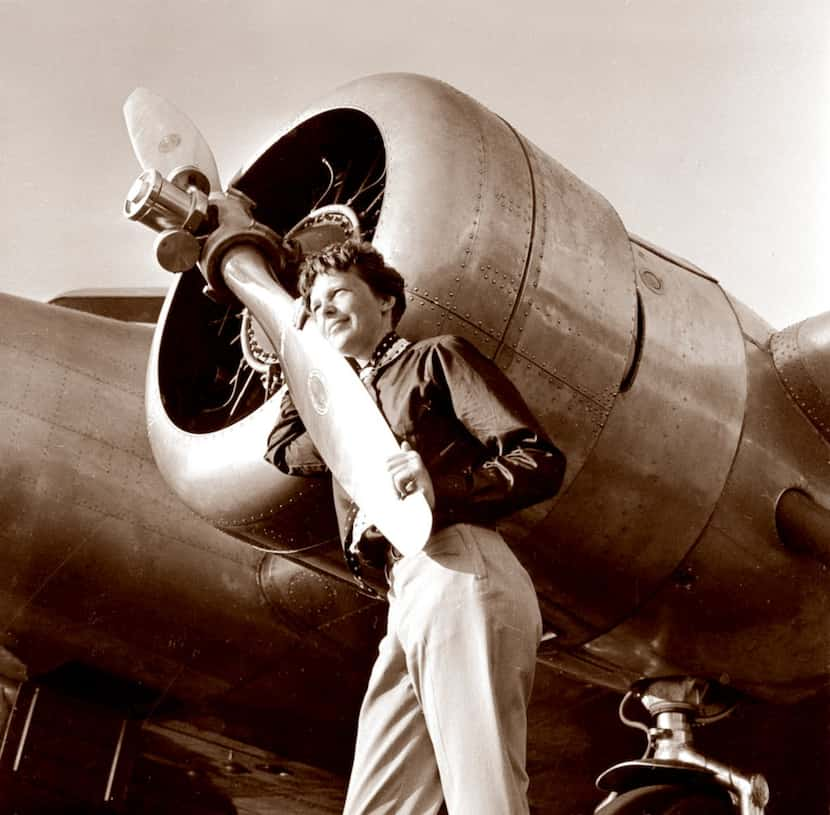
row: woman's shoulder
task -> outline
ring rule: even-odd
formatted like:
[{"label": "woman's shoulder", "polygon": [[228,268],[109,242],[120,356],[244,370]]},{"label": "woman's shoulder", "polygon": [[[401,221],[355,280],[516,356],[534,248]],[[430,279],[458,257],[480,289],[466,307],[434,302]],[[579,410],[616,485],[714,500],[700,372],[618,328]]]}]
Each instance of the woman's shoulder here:
[{"label": "woman's shoulder", "polygon": [[413,342],[411,349],[416,352],[429,352],[435,350],[444,350],[452,352],[467,353],[479,353],[475,347],[470,341],[458,335],[452,334],[442,334],[421,339]]}]

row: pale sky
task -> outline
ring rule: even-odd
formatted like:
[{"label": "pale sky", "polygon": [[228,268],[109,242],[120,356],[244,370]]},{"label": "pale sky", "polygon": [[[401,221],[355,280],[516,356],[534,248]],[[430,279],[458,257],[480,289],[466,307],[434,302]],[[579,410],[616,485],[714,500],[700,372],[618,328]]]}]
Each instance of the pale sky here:
[{"label": "pale sky", "polygon": [[133,87],[143,85],[170,99],[195,121],[213,148],[225,182],[288,120],[340,84],[374,72],[410,71],[439,77],[478,99],[606,197],[632,231],[696,263],[778,328],[830,308],[830,3],[820,0],[493,0],[353,0],[349,2],[302,0],[143,0],[135,2],[0,0],[0,290],[42,300],[74,288],[166,286],[170,278],[154,265],[152,232],[122,219],[123,198],[139,170],[126,134],[120,108]]}]

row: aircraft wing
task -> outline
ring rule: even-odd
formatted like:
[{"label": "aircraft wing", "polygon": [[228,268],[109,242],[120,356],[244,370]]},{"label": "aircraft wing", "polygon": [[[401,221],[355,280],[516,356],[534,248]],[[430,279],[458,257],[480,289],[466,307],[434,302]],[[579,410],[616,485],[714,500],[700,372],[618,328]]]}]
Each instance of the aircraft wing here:
[{"label": "aircraft wing", "polygon": [[58,305],[78,311],[127,322],[156,323],[165,298],[165,290],[152,288],[140,289],[131,288],[127,289],[120,288],[108,289],[96,288],[94,289],[81,289],[64,292],[49,300],[51,304]]}]

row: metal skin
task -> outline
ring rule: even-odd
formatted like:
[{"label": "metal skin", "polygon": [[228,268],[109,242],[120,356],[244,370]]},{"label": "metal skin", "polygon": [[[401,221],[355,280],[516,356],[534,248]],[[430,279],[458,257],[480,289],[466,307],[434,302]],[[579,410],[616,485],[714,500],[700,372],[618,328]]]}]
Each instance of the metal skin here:
[{"label": "metal skin", "polygon": [[[475,101],[439,81],[406,74],[365,78],[340,89],[284,128],[232,183],[257,203],[256,216],[282,235],[314,207],[321,160],[340,143],[357,149],[376,133],[385,166],[385,189],[373,241],[408,281],[408,309],[399,330],[412,339],[445,332],[465,335],[507,372],[568,458],[562,494],[503,522],[503,531],[534,577],[548,631],[539,659],[586,680],[623,690],[640,677],[687,675],[711,678],[763,699],[793,702],[828,684],[830,575],[813,555],[784,547],[776,531],[776,501],[783,492],[797,486],[819,506],[830,507],[828,446],[781,385],[768,346],[769,328],[698,269],[629,235],[608,202]],[[196,512],[237,537],[291,551],[313,567],[347,579],[330,522],[325,484],[281,476],[261,460],[265,438],[277,414],[274,398],[216,430],[171,407],[171,395],[188,387],[186,370],[175,358],[201,346],[198,273],[189,271],[171,288],[149,365],[148,400],[150,435],[166,479]]]}]

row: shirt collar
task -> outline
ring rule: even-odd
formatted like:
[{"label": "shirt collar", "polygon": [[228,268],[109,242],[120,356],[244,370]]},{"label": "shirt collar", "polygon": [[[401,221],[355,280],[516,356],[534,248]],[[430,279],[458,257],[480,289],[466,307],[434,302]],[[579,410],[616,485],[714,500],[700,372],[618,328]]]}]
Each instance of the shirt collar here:
[{"label": "shirt collar", "polygon": [[403,353],[412,343],[401,337],[394,331],[390,331],[385,335],[376,348],[367,364],[359,370],[360,378],[365,381],[373,379],[376,373]]}]

